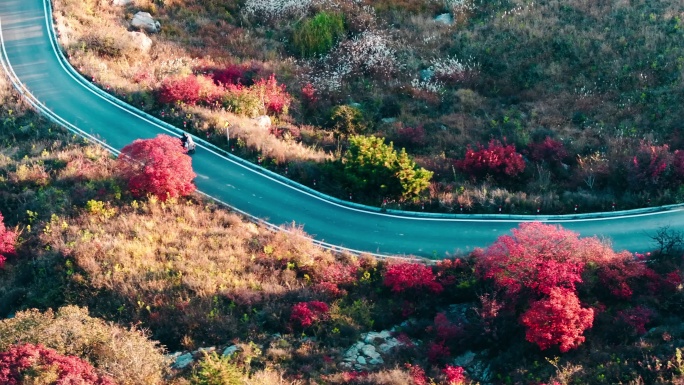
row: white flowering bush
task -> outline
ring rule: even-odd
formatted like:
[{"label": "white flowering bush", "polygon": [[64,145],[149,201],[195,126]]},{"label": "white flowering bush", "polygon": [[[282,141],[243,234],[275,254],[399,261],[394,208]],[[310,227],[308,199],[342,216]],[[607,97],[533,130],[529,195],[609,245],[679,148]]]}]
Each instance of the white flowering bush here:
[{"label": "white flowering bush", "polygon": [[369,74],[374,74],[385,77],[401,68],[397,60],[395,50],[390,39],[380,33],[367,31],[356,37],[338,44],[330,54],[322,57],[315,62],[310,63],[314,66],[309,71],[308,80],[316,90],[328,92],[336,92],[341,90],[346,79],[352,75]]},{"label": "white flowering bush", "polygon": [[353,72],[362,71],[385,75],[395,72],[398,68],[398,63],[396,57],[396,51],[392,46],[391,42],[386,36],[374,31],[367,31],[349,41],[343,43],[340,48],[342,54],[350,64]]},{"label": "white flowering bush", "polygon": [[296,16],[295,17],[304,15],[314,3],[314,0],[247,0],[243,9],[243,12],[249,16],[254,16],[269,19],[278,19],[284,17]]},{"label": "white flowering bush", "polygon": [[434,78],[426,79],[422,79],[414,78],[411,82],[411,87],[416,90],[434,94],[441,94],[445,89],[444,83]]},{"label": "white flowering bush", "polygon": [[475,8],[474,4],[473,4],[472,0],[434,0],[434,1],[443,3],[445,7],[455,13],[462,12],[468,10],[474,10]]},{"label": "white flowering bush", "polygon": [[462,61],[455,57],[444,58],[435,60],[429,68],[429,70],[433,72],[435,78],[454,81],[463,80],[467,74],[475,69],[475,65]]},{"label": "white flowering bush", "polygon": [[333,93],[341,90],[343,86],[345,78],[352,73],[351,65],[347,62],[338,62],[335,67],[327,68],[322,70],[312,71],[312,73],[309,77],[309,81],[316,90],[320,91]]}]

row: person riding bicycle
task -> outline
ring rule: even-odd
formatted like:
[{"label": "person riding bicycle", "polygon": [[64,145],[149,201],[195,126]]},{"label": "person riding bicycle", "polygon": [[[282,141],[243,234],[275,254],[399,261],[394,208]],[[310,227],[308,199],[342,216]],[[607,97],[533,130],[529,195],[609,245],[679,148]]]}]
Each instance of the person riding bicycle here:
[{"label": "person riding bicycle", "polygon": [[195,148],[195,144],[191,137],[186,133],[183,133],[181,140],[183,148],[187,150],[190,153],[194,152]]}]

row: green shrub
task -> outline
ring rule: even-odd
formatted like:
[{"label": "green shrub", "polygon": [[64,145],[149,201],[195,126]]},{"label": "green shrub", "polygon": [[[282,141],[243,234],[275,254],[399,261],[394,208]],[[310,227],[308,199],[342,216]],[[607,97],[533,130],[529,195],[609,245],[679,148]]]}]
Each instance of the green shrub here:
[{"label": "green shrub", "polygon": [[320,12],[312,18],[303,21],[297,24],[293,36],[293,41],[294,47],[299,54],[304,57],[309,57],[326,53],[331,49],[334,45],[345,33],[344,18],[342,14],[334,13]]},{"label": "green shrub", "polygon": [[333,108],[331,112],[330,119],[334,134],[338,138],[364,133],[367,129],[367,125],[362,112],[359,108],[348,105],[341,105]]},{"label": "green shrub", "polygon": [[226,93],[222,99],[223,105],[232,112],[236,114],[253,118],[263,114],[265,110],[264,104],[260,97],[256,93],[248,92],[245,88],[245,91],[241,90]]},{"label": "green shrub", "polygon": [[230,357],[220,356],[213,351],[211,354],[206,354],[199,363],[199,367],[194,370],[191,382],[194,385],[243,385],[243,374],[237,366],[231,362]]}]

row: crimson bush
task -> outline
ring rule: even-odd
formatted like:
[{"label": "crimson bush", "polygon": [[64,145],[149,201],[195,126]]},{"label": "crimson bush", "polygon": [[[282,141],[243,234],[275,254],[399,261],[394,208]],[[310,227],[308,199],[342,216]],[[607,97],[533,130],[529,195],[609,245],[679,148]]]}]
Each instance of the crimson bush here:
[{"label": "crimson bush", "polygon": [[6,385],[20,385],[30,383],[40,383],[86,385],[115,385],[114,381],[108,377],[98,375],[91,364],[75,356],[64,356],[51,349],[46,348],[41,345],[26,344],[22,345],[15,345],[5,352],[0,353],[0,383]]},{"label": "crimson bush", "polygon": [[11,255],[15,253],[15,246],[17,237],[17,233],[9,230],[5,226],[4,221],[4,217],[0,213],[0,268],[3,268],[6,260],[6,256]]},{"label": "crimson bush", "polygon": [[183,77],[171,77],[164,80],[158,93],[158,99],[160,103],[166,103],[173,104],[178,102],[182,102],[188,104],[194,104],[198,102],[200,98],[200,92],[201,86],[198,78],[194,75],[190,75]]},{"label": "crimson bush", "polygon": [[514,177],[523,172],[525,168],[525,162],[521,154],[517,153],[514,145],[504,145],[500,142],[496,140],[491,140],[486,148],[480,144],[475,149],[469,146],[468,147],[464,158],[455,162],[455,165],[458,169],[467,174],[473,179],[483,178],[489,175],[499,179]]},{"label": "crimson bush", "polygon": [[304,328],[309,327],[325,318],[329,310],[328,305],[323,302],[317,301],[311,301],[307,302],[299,302],[292,307],[290,321],[293,326]]},{"label": "crimson bush", "polygon": [[550,291],[547,297],[533,303],[529,309],[522,315],[521,322],[527,328],[526,337],[528,341],[536,344],[543,350],[558,345],[561,352],[566,352],[579,346],[585,339],[582,332],[592,326],[594,317],[593,309],[581,307],[579,300],[574,291],[566,288],[554,287]]},{"label": "crimson bush", "polygon": [[401,293],[410,290],[426,290],[435,294],[443,292],[443,286],[435,281],[435,277],[431,268],[422,264],[412,263],[402,263],[389,266],[385,274],[384,281],[384,285],[396,293]]},{"label": "crimson bush", "polygon": [[196,175],[192,170],[191,159],[183,148],[179,139],[165,135],[159,135],[153,139],[138,139],[123,148],[117,161],[117,166],[121,176],[127,181],[129,189],[134,196],[143,196],[150,193],[163,201],[167,199],[187,195],[193,192],[195,188],[192,181]]}]

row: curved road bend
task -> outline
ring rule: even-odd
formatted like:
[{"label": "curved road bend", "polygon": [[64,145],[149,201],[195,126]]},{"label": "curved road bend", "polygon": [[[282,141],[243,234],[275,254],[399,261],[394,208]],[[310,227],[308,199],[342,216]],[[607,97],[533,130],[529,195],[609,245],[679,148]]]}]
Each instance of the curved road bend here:
[{"label": "curved road bend", "polygon": [[[238,209],[276,225],[295,223],[301,226],[318,241],[354,250],[387,255],[413,255],[438,258],[457,251],[468,251],[475,247],[484,247],[517,225],[518,220],[499,220],[416,218],[394,216],[355,210],[322,200],[250,170],[229,159],[200,147],[193,157],[193,165],[198,177],[195,182],[201,191]],[[97,96],[74,80],[61,66],[51,45],[42,0],[1,0],[0,15],[7,54],[12,68],[31,93],[46,106],[65,120],[81,129],[98,137],[112,147],[119,149],[137,138],[152,138],[165,130],[117,107]],[[607,219],[555,221],[585,236],[598,235],[612,239],[616,248],[643,252],[651,248],[652,243],[649,237],[659,227],[667,225],[679,230],[684,229],[684,213],[678,209],[672,211]]]}]

